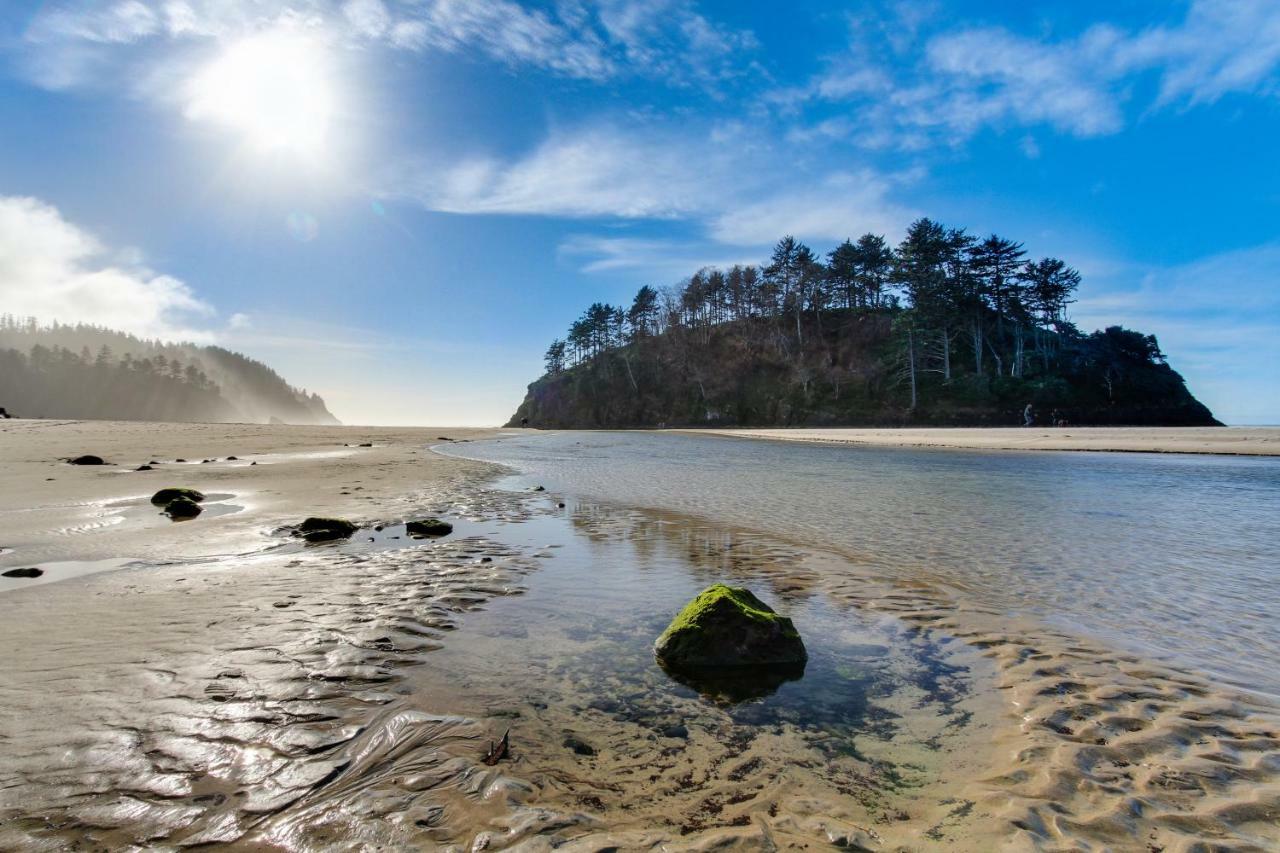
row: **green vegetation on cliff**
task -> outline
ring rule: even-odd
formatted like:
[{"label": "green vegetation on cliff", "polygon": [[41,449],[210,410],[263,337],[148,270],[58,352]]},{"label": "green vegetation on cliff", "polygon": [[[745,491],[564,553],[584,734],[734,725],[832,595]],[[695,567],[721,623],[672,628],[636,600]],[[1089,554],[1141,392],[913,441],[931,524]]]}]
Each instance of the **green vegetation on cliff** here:
[{"label": "green vegetation on cliff", "polygon": [[790,236],[778,242],[768,265],[701,270],[672,289],[641,288],[629,309],[594,303],[546,353],[547,373],[535,382],[509,424],[554,428],[595,428],[716,425],[1009,425],[1022,423],[1029,403],[1036,423],[1167,425],[1216,425],[1213,415],[1188,392],[1181,376],[1168,365],[1154,337],[1118,327],[1083,335],[1065,316],[1081,277],[1059,259],[1026,260],[1021,245],[995,236],[982,240],[921,218],[896,249],[874,234],[841,244],[822,261]]}]

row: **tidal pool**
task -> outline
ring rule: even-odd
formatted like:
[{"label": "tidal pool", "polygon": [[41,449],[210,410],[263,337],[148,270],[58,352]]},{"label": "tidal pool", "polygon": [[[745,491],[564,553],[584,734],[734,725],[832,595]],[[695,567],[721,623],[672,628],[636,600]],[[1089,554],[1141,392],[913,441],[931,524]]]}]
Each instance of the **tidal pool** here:
[{"label": "tidal pool", "polygon": [[[804,810],[797,803],[821,802],[831,821],[893,817],[918,798],[947,799],[938,786],[986,755],[979,732],[992,712],[992,665],[972,649],[942,634],[910,626],[892,617],[863,614],[824,593],[813,555],[758,535],[722,529],[679,516],[661,516],[585,503],[548,496],[550,514],[489,532],[497,540],[533,550],[544,561],[522,596],[493,600],[466,619],[446,644],[406,676],[405,692],[437,711],[487,720],[493,741],[509,731],[515,774],[534,783],[538,806],[599,814],[615,832],[629,827],[664,826],[682,833],[745,825],[752,813]],[[803,669],[759,676],[732,672],[724,679],[673,677],[656,664],[651,646],[673,615],[698,591],[717,580],[747,586],[795,622],[810,655]]]}]

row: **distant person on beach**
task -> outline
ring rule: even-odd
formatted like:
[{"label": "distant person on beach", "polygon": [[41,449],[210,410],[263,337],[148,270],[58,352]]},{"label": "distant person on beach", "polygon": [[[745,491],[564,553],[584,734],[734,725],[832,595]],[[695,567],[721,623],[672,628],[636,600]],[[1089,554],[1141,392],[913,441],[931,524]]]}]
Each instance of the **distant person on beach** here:
[{"label": "distant person on beach", "polygon": [[1028,403],[1023,411],[1024,427],[1030,427],[1034,425],[1034,413],[1032,404]]},{"label": "distant person on beach", "polygon": [[527,417],[523,417],[521,420],[521,427],[527,427],[529,422]]}]

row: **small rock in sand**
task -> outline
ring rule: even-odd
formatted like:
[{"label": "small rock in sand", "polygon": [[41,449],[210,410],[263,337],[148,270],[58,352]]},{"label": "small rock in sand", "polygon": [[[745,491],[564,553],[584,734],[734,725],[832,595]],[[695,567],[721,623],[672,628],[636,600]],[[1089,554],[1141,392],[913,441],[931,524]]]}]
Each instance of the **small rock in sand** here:
[{"label": "small rock in sand", "polygon": [[41,569],[32,567],[33,568],[20,568],[8,570],[1,573],[3,577],[16,578],[36,578],[42,576],[44,572]]},{"label": "small rock in sand", "polygon": [[297,527],[297,534],[309,542],[322,542],[350,538],[358,528],[354,523],[344,519],[313,517],[308,517]]},{"label": "small rock in sand", "polygon": [[154,470],[152,466],[148,464],[144,464],[135,469],[135,471],[149,471]]},{"label": "small rock in sand", "polygon": [[78,465],[104,465],[108,463],[101,457],[94,455],[82,455],[67,460],[69,464]]},{"label": "small rock in sand", "polygon": [[594,756],[596,752],[595,748],[583,741],[573,736],[569,736],[564,740],[563,745],[573,751],[575,754],[583,756]]},{"label": "small rock in sand", "polygon": [[205,500],[205,495],[197,490],[183,487],[167,487],[156,492],[149,501],[156,505],[165,505],[177,499],[184,499],[198,503]]},{"label": "small rock in sand", "polygon": [[450,534],[453,530],[453,525],[438,518],[429,518],[420,520],[410,521],[406,523],[406,532],[413,536],[444,536]]}]

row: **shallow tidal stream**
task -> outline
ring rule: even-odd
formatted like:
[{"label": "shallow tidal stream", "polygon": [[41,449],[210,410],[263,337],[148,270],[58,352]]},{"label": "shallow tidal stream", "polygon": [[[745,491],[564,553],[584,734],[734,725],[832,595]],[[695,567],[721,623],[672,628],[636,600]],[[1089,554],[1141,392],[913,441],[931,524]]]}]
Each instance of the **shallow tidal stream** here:
[{"label": "shallow tidal stream", "polygon": [[568,432],[517,436],[440,450],[509,465],[549,487],[610,504],[662,509],[733,527],[766,531],[780,540],[836,551],[845,559],[844,572],[936,579],[977,602],[1211,675],[1234,686],[1280,697],[1280,555],[1275,548],[1280,512],[1280,458],[1131,453],[991,452],[819,445],[642,432]]}]

